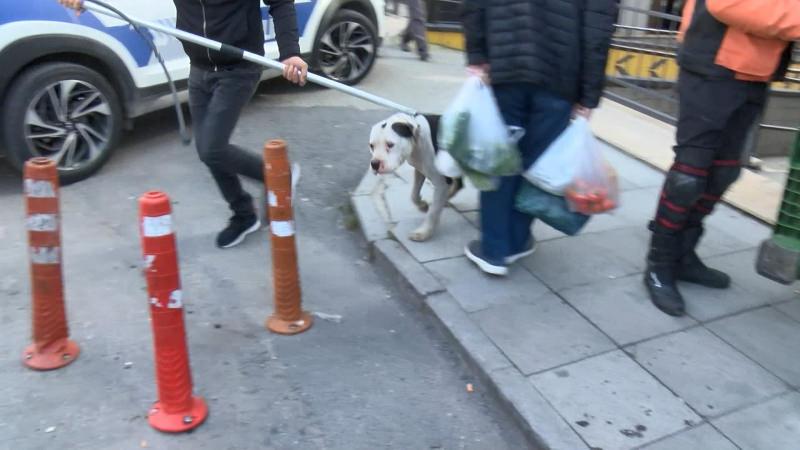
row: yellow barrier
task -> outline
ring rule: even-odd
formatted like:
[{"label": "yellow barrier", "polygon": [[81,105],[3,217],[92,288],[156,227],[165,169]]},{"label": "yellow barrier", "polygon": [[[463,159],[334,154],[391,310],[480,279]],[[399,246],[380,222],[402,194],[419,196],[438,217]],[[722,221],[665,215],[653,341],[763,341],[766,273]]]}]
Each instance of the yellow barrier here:
[{"label": "yellow barrier", "polygon": [[[654,54],[643,51],[637,51],[618,49],[610,49],[606,71],[606,75],[610,77],[626,77],[652,80],[657,81],[673,81],[677,80],[679,70],[675,57]],[[463,33],[456,31],[441,31],[427,30],[427,37],[430,44],[461,51],[465,50]],[[800,83],[794,82],[777,82],[772,85],[772,89],[800,91]],[[793,66],[800,70],[800,65]]]},{"label": "yellow barrier", "polygon": [[434,45],[438,45],[443,47],[461,51],[465,50],[465,46],[463,33],[456,31],[438,31],[428,30],[427,35],[428,43]]}]

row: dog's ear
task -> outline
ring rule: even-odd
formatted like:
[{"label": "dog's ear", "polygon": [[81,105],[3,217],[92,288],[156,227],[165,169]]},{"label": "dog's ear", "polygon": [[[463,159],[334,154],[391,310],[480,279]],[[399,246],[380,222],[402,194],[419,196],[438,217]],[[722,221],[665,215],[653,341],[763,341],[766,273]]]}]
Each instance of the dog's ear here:
[{"label": "dog's ear", "polygon": [[395,133],[404,138],[412,138],[414,135],[414,127],[412,124],[405,122],[396,122],[392,124],[392,129]]}]

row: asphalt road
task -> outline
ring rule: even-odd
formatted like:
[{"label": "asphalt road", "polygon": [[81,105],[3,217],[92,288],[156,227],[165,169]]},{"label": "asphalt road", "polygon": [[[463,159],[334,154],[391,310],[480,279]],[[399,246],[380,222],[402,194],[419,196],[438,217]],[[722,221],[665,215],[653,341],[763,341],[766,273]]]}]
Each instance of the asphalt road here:
[{"label": "asphalt road", "polygon": [[[241,119],[234,141],[258,152],[266,139],[279,137],[289,141],[291,158],[302,166],[296,215],[304,304],[311,311],[342,316],[340,322],[318,319],[311,331],[295,337],[277,337],[262,327],[271,307],[270,263],[266,230],[250,238],[242,246],[225,251],[214,248],[214,235],[227,222],[227,208],[193,149],[181,146],[169,110],[139,119],[107,166],[93,178],[63,189],[61,201],[67,302],[72,336],[83,348],[79,360],[64,370],[39,374],[24,369],[18,359],[30,333],[30,304],[20,179],[5,168],[0,169],[0,323],[4,345],[0,347],[0,448],[17,449],[59,448],[68,449],[481,449],[492,450],[529,448],[520,433],[478,382],[428,317],[416,309],[371,265],[348,208],[348,195],[362,176],[369,161],[366,142],[370,126],[390,113],[336,93],[311,87],[300,89],[273,82],[264,85]],[[172,436],[152,431],[144,416],[155,396],[152,346],[137,229],[137,197],[150,189],[164,190],[173,198],[195,390],[208,399],[211,412],[208,422],[191,434]],[[459,86],[462,72],[460,54],[435,52],[433,64],[425,64],[389,48],[362,87],[426,111],[441,111]],[[466,383],[475,383],[475,393],[466,392]]]}]

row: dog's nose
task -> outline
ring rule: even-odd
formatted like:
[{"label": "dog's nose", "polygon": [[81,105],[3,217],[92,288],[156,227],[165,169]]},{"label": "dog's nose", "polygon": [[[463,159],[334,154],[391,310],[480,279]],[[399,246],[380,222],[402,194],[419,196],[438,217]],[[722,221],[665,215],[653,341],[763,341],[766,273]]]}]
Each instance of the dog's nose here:
[{"label": "dog's nose", "polygon": [[371,166],[374,171],[379,171],[379,170],[381,166],[381,162],[378,160],[372,160],[371,162]]}]

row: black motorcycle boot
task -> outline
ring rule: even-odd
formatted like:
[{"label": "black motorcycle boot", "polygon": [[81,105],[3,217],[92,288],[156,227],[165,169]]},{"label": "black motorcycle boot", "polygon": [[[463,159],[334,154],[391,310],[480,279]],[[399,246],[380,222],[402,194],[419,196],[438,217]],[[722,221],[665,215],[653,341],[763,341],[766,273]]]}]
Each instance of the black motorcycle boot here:
[{"label": "black motorcycle boot", "polygon": [[658,309],[669,315],[678,317],[685,315],[685,303],[676,285],[676,273],[680,247],[680,237],[676,235],[654,232],[651,239],[650,251],[647,257],[647,268],[645,273],[644,280],[652,302]]},{"label": "black motorcycle boot", "polygon": [[725,289],[730,287],[731,279],[726,273],[706,266],[698,256],[696,252],[696,248],[704,232],[702,227],[688,228],[681,233],[681,256],[678,263],[677,270],[677,278],[678,280],[700,285],[706,287],[718,289]]}]

